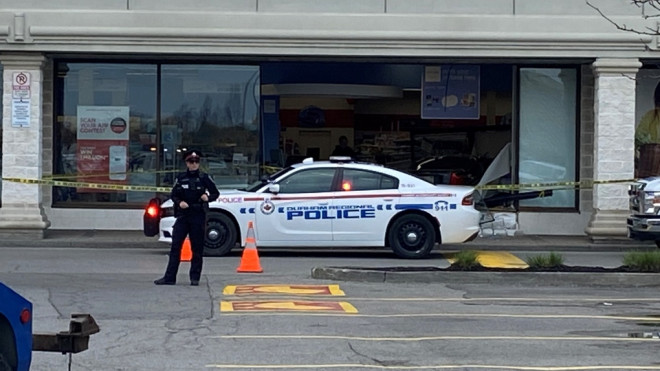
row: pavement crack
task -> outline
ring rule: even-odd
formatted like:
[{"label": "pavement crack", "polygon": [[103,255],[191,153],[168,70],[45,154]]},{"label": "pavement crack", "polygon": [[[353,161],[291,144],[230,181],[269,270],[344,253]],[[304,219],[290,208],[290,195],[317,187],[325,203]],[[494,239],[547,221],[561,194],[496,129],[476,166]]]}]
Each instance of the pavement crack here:
[{"label": "pavement crack", "polygon": [[369,356],[358,351],[354,348],[351,342],[348,342],[348,346],[351,351],[355,354],[361,357],[365,358],[369,360],[374,364],[385,367],[398,366],[407,366],[411,365],[409,361],[394,360],[382,360]]},{"label": "pavement crack", "polygon": [[214,313],[214,304],[215,304],[210,285],[207,278],[205,276],[204,279],[204,285],[206,289],[209,300],[210,305],[209,312],[208,316],[205,317],[206,320],[210,320],[213,319]]},{"label": "pavement crack", "polygon": [[65,317],[55,304],[53,298],[53,294],[52,289],[48,289],[48,302],[55,311],[60,319]]}]

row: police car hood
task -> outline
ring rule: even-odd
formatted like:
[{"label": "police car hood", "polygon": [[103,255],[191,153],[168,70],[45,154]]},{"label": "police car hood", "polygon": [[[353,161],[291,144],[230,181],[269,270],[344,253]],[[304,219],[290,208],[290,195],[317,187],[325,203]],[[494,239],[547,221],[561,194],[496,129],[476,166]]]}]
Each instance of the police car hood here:
[{"label": "police car hood", "polygon": [[[241,195],[250,195],[255,193],[233,189],[235,190],[219,190],[220,194],[219,199],[230,196]],[[171,199],[167,200],[161,204],[161,208],[169,208],[173,207],[173,203]]]}]

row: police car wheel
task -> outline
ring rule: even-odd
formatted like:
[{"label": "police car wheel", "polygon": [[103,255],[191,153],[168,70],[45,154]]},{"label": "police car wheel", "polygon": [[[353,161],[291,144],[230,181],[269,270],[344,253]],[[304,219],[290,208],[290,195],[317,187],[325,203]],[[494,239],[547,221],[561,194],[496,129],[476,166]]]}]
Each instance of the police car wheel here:
[{"label": "police car wheel", "polygon": [[204,250],[206,256],[223,256],[230,252],[235,245],[237,240],[237,229],[233,221],[229,217],[224,214],[218,213],[209,213],[205,237]]},{"label": "police car wheel", "polygon": [[388,233],[388,238],[389,244],[395,254],[402,258],[423,258],[429,255],[435,244],[435,238],[434,229],[432,223],[422,216],[414,215],[405,215],[396,220],[392,225]]}]

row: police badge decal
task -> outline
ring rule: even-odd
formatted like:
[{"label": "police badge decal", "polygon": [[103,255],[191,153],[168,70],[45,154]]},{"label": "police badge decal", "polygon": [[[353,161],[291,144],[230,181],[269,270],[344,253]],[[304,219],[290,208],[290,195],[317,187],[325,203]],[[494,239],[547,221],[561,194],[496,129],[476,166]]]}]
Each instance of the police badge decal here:
[{"label": "police badge decal", "polygon": [[267,199],[260,205],[260,209],[261,211],[264,215],[268,215],[272,214],[275,209],[274,204],[269,200],[271,199]]}]

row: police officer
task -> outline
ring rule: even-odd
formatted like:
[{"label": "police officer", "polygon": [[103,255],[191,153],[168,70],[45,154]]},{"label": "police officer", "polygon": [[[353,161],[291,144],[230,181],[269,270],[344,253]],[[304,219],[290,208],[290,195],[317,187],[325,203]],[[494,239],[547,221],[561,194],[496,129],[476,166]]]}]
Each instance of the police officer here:
[{"label": "police officer", "polygon": [[187,235],[191,243],[192,256],[189,274],[191,285],[198,286],[202,268],[206,221],[206,212],[208,208],[208,202],[216,200],[219,196],[219,192],[211,177],[199,170],[201,154],[199,151],[190,150],[183,153],[188,171],[178,174],[171,193],[171,200],[173,200],[176,220],[173,229],[171,249],[169,255],[169,261],[164,276],[154,281],[155,285],[175,285],[182,247]]}]

